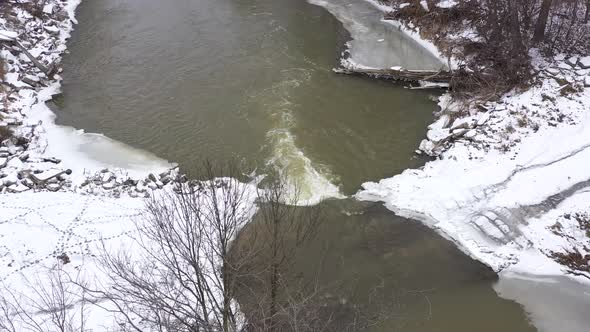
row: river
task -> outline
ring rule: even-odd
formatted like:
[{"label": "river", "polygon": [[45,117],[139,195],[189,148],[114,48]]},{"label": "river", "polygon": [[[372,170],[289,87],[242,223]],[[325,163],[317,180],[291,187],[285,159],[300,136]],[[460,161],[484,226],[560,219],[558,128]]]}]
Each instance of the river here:
[{"label": "river", "polygon": [[[377,331],[535,331],[522,305],[501,297],[494,289],[498,277],[483,265],[470,259],[451,243],[420,223],[398,217],[379,205],[362,204],[346,197],[357,191],[361,183],[389,177],[406,169],[423,165],[425,161],[413,153],[432,119],[439,91],[411,90],[402,85],[333,73],[349,41],[351,60],[369,66],[403,66],[407,68],[438,68],[443,64],[392,26],[379,20],[380,12],[361,0],[331,0],[320,3],[327,9],[299,0],[88,0],[81,3],[77,15],[79,23],[69,44],[70,55],[64,58],[63,93],[56,101],[57,123],[98,133],[179,164],[183,171],[190,173],[205,159],[220,163],[237,160],[250,174],[282,173],[301,189],[301,204],[313,204],[325,198],[326,219],[313,242],[297,258],[296,270],[303,274],[317,270],[317,255],[321,250],[324,260],[319,279],[325,286],[337,280],[348,292],[334,295],[373,312],[388,310],[388,318],[372,328]],[[382,296],[375,302],[368,294],[377,289]]]}]

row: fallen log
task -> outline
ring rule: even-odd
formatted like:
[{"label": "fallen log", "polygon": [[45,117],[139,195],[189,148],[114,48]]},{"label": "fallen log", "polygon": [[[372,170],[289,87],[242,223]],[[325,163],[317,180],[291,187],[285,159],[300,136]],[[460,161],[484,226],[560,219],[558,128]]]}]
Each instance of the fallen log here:
[{"label": "fallen log", "polygon": [[448,83],[451,81],[452,75],[450,72],[442,70],[437,71],[425,70],[409,70],[401,68],[378,69],[370,68],[338,68],[333,70],[334,72],[343,74],[364,75],[382,79],[415,82],[419,82]]},{"label": "fallen log", "polygon": [[55,67],[51,65],[49,67],[43,64],[30,53],[25,47],[20,44],[16,38],[12,39],[6,38],[0,33],[0,42],[2,43],[11,44],[15,46],[21,50],[39,70],[41,70],[47,77],[51,78],[55,71]]},{"label": "fallen log", "polygon": [[53,72],[52,68],[46,66],[40,62],[24,47],[16,40],[12,41],[12,43],[18,47],[31,61],[36,67],[44,73],[47,77],[51,78],[53,74]]}]

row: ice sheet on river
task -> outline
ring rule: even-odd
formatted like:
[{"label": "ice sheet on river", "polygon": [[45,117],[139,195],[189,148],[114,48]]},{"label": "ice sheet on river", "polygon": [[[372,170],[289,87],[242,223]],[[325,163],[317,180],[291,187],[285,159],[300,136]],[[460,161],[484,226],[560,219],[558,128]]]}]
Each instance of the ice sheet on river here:
[{"label": "ice sheet on river", "polygon": [[[57,83],[39,92],[37,103],[29,106],[31,110],[26,121],[32,124],[37,123],[43,123],[44,134],[38,148],[45,154],[61,159],[63,167],[67,167],[79,171],[96,171],[102,168],[115,168],[124,169],[130,176],[144,176],[152,172],[160,172],[175,166],[171,163],[166,161],[149,152],[129,146],[125,144],[111,139],[101,134],[89,133],[70,127],[55,124],[55,115],[45,103],[51,99],[60,89]],[[83,180],[84,176],[83,172],[75,172],[76,180]],[[23,102],[27,103],[27,97]]]},{"label": "ice sheet on river", "polygon": [[360,0],[309,0],[310,3],[323,7],[336,17],[350,33],[352,40],[348,43],[350,56],[346,62],[359,66],[374,68],[387,68],[400,66],[406,69],[437,70],[446,66],[440,57],[439,53],[432,44],[414,37],[412,32],[406,30],[395,22],[382,20],[384,13],[371,2]]}]

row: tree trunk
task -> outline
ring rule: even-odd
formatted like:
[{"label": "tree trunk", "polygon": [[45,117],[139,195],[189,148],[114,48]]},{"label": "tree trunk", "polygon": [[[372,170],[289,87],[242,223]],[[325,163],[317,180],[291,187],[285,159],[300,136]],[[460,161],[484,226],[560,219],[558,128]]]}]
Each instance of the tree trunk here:
[{"label": "tree trunk", "polygon": [[540,11],[535,28],[533,39],[533,44],[537,44],[544,40],[546,27],[552,3],[552,0],[543,0]]},{"label": "tree trunk", "polygon": [[587,0],[586,5],[586,10],[585,14],[584,23],[588,23],[590,19],[590,0]]},{"label": "tree trunk", "polygon": [[275,331],[275,318],[277,311],[277,293],[279,285],[279,241],[279,221],[276,217],[273,221],[272,248],[271,266],[270,285],[270,304],[268,322],[269,320],[269,325],[267,330],[272,332]]},{"label": "tree trunk", "polygon": [[230,291],[230,277],[231,279],[230,272],[228,266],[229,264],[226,260],[227,254],[224,248],[223,253],[222,279],[223,283],[223,314],[222,312],[223,320],[223,332],[231,332],[231,301],[232,295]]},{"label": "tree trunk", "polygon": [[518,54],[522,51],[523,47],[521,28],[519,13],[518,7],[516,3],[517,0],[509,0],[508,2],[510,13],[510,29],[512,44],[512,50],[513,54]]}]

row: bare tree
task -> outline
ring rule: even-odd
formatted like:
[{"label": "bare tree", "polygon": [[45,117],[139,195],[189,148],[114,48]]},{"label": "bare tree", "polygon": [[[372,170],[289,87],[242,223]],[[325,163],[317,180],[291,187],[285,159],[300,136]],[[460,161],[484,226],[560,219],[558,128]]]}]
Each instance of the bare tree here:
[{"label": "bare tree", "polygon": [[518,7],[516,0],[508,0],[508,4],[510,19],[510,31],[512,42],[512,49],[513,53],[520,54],[524,48],[521,30],[520,15]]},{"label": "bare tree", "polygon": [[[131,247],[116,251],[110,250],[104,245],[98,261],[105,276],[89,290],[98,300],[106,301],[101,307],[117,314],[120,326],[129,331],[142,331],[149,330],[170,332],[191,331],[277,331],[278,317],[287,313],[287,307],[294,307],[295,297],[283,297],[286,280],[283,276],[297,249],[313,236],[319,221],[319,207],[302,209],[295,206],[298,195],[283,181],[272,181],[262,190],[239,182],[235,171],[228,169],[222,170],[206,164],[202,173],[207,180],[180,182],[173,192],[163,192],[149,201],[145,214],[136,223],[137,229]],[[238,291],[251,288],[247,281],[252,279],[262,280],[262,287],[257,294],[259,310],[242,313],[236,300]],[[307,305],[310,294],[300,298],[299,308]],[[298,286],[291,284],[294,293],[298,291]],[[215,178],[221,172],[228,177]]]},{"label": "bare tree", "polygon": [[584,20],[584,23],[588,23],[590,19],[590,0],[587,0],[586,3],[586,8]]},{"label": "bare tree", "polygon": [[238,272],[253,253],[247,250],[237,259],[230,260],[229,252],[232,241],[237,238],[242,227],[248,223],[253,212],[253,196],[247,186],[237,181],[232,170],[217,170],[207,163],[203,172],[211,178],[219,171],[231,175],[227,178],[179,183],[174,192],[165,192],[150,200],[143,218],[137,221],[137,235],[133,244],[136,248],[111,252],[104,246],[104,252],[99,259],[107,281],[91,291],[95,296],[108,300],[122,319],[122,323],[128,330],[141,331],[149,330],[162,331],[237,331],[241,329],[240,313],[234,297]]},{"label": "bare tree", "polygon": [[85,284],[78,273],[73,283],[70,277],[63,269],[61,263],[43,273],[37,274],[33,282],[23,277],[23,282],[31,292],[30,294],[16,291],[4,284],[0,296],[0,330],[11,332],[23,331],[40,332],[68,332],[85,331],[85,323],[87,319],[86,293],[75,284],[83,285]]},{"label": "bare tree", "polygon": [[[258,302],[259,307],[258,318],[249,323],[257,330],[264,331],[277,331],[282,323],[290,319],[279,321],[278,317],[286,312],[286,306],[293,308],[296,302],[300,311],[312,296],[308,294],[299,297],[300,301],[293,301],[294,296],[284,296],[290,292],[301,293],[303,286],[287,282],[285,277],[289,272],[289,268],[298,250],[313,238],[322,220],[321,215],[321,204],[303,208],[297,206],[299,195],[297,188],[291,188],[285,180],[278,180],[271,183],[262,190],[258,190],[258,212],[251,228],[249,234],[256,234],[256,238],[260,239],[256,246],[256,251],[261,259],[259,265],[262,284],[261,288],[267,299]],[[282,289],[283,295],[279,294]]]}]

